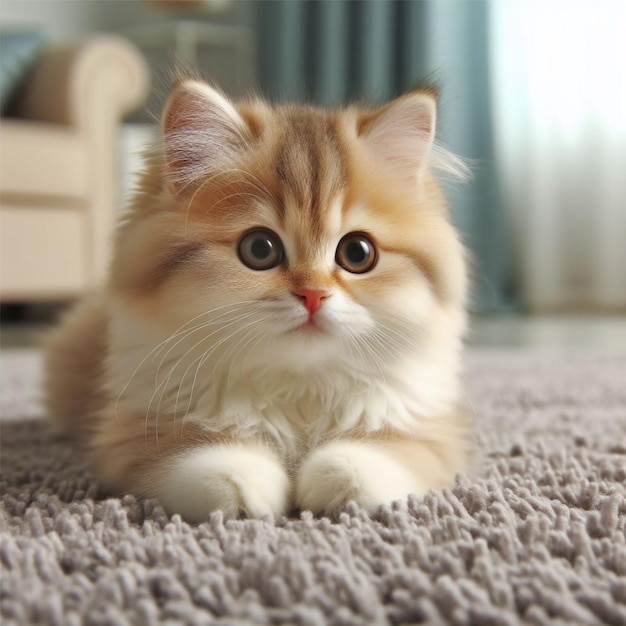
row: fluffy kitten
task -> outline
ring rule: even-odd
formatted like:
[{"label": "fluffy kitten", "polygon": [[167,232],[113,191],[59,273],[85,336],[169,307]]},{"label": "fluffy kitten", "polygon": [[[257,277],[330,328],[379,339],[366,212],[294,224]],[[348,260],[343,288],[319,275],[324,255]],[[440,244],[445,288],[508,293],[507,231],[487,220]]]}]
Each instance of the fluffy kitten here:
[{"label": "fluffy kitten", "polygon": [[465,328],[466,274],[463,252],[435,176],[436,172],[463,173],[458,161],[434,145],[436,97],[428,91],[410,93],[375,111],[354,107],[329,111],[300,106],[273,106],[258,100],[234,104],[206,84],[186,78],[173,89],[162,119],[162,144],[149,155],[142,183],[116,233],[114,257],[106,288],[77,307],[51,339],[47,355],[47,395],[51,414],[66,431],[80,434],[89,443],[98,477],[111,490],[158,497],[168,511],[197,522],[218,508],[228,517],[287,514],[293,506],[333,516],[351,499],[367,508],[450,483],[467,462],[468,427],[459,408],[458,375],[462,334]]}]

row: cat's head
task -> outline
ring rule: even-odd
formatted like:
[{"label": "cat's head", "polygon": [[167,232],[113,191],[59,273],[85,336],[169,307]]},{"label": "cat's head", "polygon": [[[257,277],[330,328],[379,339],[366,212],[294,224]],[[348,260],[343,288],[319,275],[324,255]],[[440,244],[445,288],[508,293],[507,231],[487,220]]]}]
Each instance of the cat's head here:
[{"label": "cat's head", "polygon": [[268,357],[287,367],[306,366],[340,358],[383,361],[420,348],[431,336],[449,333],[455,339],[462,329],[466,284],[463,250],[450,223],[445,201],[435,176],[438,169],[459,170],[458,162],[434,146],[436,99],[432,92],[412,92],[375,111],[352,107],[332,111],[300,106],[273,106],[261,100],[233,103],[213,88],[194,80],[184,80],[173,90],[163,115],[161,147],[149,158],[149,167],[124,223],[119,229],[111,285],[146,316],[146,321],[173,332],[184,324],[205,324],[207,349],[217,341],[232,348],[232,358],[262,359]]}]

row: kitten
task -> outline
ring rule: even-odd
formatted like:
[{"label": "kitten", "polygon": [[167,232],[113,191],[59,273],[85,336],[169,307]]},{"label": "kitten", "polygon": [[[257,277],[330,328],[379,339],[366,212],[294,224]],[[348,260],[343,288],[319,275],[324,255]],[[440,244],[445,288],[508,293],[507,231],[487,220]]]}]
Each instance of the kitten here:
[{"label": "kitten", "polygon": [[97,476],[111,490],[159,498],[166,509],[196,523],[218,508],[229,518],[287,514],[293,507],[334,516],[352,499],[371,512],[379,505],[449,483],[467,463],[469,432],[459,404],[459,368],[461,341],[466,322],[466,273],[464,251],[451,223],[436,173],[464,174],[459,160],[434,145],[436,98],[430,91],[412,92],[375,111],[353,107],[329,111],[303,106],[273,106],[260,100],[235,104],[206,84],[185,78],[176,85],[163,113],[161,145],[149,154],[141,184],[116,233],[114,256],[107,286],[78,306],[50,339],[47,354],[47,395],[50,412],[65,431],[80,434],[90,447]]}]

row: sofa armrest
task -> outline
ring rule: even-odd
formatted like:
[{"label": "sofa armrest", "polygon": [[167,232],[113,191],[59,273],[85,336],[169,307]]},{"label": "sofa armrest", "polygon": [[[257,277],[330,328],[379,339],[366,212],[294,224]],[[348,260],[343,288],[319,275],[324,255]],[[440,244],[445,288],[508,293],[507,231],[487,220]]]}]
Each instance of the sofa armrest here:
[{"label": "sofa armrest", "polygon": [[111,36],[94,36],[81,41],[52,45],[46,50],[21,89],[12,107],[12,113],[20,118],[73,126],[87,131],[93,120],[100,118],[95,109],[106,107],[118,121],[139,106],[146,97],[149,81],[149,73],[144,59],[132,44],[119,37]]},{"label": "sofa armrest", "polygon": [[124,115],[139,107],[147,95],[149,84],[149,71],[145,60],[134,46],[123,38],[112,36],[92,36],[82,41],[51,46],[45,52],[14,102],[12,113],[18,118],[64,126],[79,139],[83,148],[90,179],[86,200],[86,275],[90,284],[97,284],[105,278],[110,256],[111,235],[114,226],[116,209],[120,201],[118,127]]}]

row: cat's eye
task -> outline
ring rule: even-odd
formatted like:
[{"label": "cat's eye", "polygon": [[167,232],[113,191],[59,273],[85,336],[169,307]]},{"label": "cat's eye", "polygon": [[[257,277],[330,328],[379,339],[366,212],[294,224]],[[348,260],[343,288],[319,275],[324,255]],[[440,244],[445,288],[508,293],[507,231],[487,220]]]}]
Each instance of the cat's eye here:
[{"label": "cat's eye", "polygon": [[245,232],[240,239],[238,245],[238,255],[242,263],[254,270],[267,270],[277,266],[284,261],[284,249],[281,241],[277,234],[268,229],[258,228]]},{"label": "cat's eye", "polygon": [[368,236],[362,233],[348,233],[342,238],[337,247],[335,261],[344,269],[352,273],[364,273],[373,269],[376,264],[378,256],[376,247]]}]

